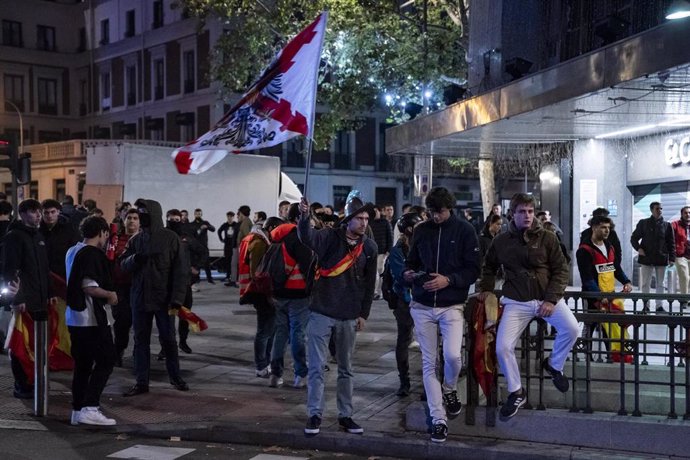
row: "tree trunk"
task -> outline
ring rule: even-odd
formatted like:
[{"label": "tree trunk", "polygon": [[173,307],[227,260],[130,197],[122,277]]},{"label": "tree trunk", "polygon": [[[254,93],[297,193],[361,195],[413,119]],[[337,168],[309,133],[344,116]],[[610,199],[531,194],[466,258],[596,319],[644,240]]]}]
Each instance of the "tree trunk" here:
[{"label": "tree trunk", "polygon": [[485,218],[488,216],[495,201],[494,159],[493,152],[485,152],[480,152],[478,164],[479,175],[482,204]]}]

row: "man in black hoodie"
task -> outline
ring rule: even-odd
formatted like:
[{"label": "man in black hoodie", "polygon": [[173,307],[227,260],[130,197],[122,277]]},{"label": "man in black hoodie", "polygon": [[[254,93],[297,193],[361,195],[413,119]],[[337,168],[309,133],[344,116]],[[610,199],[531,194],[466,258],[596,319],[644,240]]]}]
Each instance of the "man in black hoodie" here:
[{"label": "man in black hoodie", "polygon": [[159,338],[166,356],[166,366],[171,384],[180,391],[188,391],[189,387],[180,376],[180,372],[177,345],[175,338],[173,317],[168,314],[168,308],[179,308],[184,302],[189,280],[189,263],[180,239],[176,233],[163,227],[162,211],[159,202],[151,200],[139,199],[134,203],[140,214],[141,231],[130,239],[126,249],[120,260],[122,269],[132,273],[132,280],[130,297],[134,335],[134,343],[136,383],[124,396],[135,396],[149,391],[150,343],[153,318],[155,318],[159,334]]},{"label": "man in black hoodie", "polygon": [[[406,263],[407,270],[403,274],[405,281],[413,285],[410,308],[422,354],[423,368],[423,381],[433,426],[431,440],[435,442],[444,442],[447,437],[447,415],[458,416],[462,406],[458,399],[456,386],[462,363],[461,358],[462,339],[464,331],[464,306],[470,286],[476,282],[480,268],[480,255],[478,239],[474,228],[464,219],[458,218],[453,212],[456,198],[444,187],[436,187],[431,190],[424,201],[432,218],[415,226]],[[444,383],[439,382],[437,376],[438,328],[442,331],[444,363]],[[442,409],[445,402],[446,410]]]},{"label": "man in black hoodie", "polygon": [[[38,229],[41,221],[42,208],[40,203],[33,199],[28,199],[21,202],[18,207],[18,213],[21,220],[12,222],[3,242],[3,264],[2,273],[5,280],[14,280],[18,275],[20,282],[20,288],[13,300],[13,309],[17,312],[28,312],[34,321],[47,321],[48,317],[49,279],[49,270],[45,242]],[[21,399],[31,399],[33,395],[32,377],[23,369],[19,360],[11,358],[11,366],[15,381],[14,396]],[[29,346],[34,347],[32,342]]]}]

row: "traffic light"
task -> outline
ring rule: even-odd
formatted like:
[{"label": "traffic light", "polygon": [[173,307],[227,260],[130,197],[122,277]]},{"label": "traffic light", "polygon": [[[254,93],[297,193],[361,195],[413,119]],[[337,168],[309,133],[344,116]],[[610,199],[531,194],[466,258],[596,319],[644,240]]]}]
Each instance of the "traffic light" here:
[{"label": "traffic light", "polygon": [[17,181],[17,185],[25,185],[31,182],[31,153],[19,154],[16,143],[13,139],[7,136],[0,136],[0,168],[8,168]]}]

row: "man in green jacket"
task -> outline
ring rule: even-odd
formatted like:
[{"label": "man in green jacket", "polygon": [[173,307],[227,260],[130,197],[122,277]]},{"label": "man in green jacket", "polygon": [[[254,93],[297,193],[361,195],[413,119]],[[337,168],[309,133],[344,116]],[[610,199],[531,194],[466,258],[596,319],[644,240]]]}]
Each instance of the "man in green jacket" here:
[{"label": "man in green jacket", "polygon": [[569,279],[569,268],[555,233],[544,230],[535,215],[535,198],[531,195],[519,193],[512,197],[510,207],[514,216],[507,231],[495,237],[487,253],[482,272],[479,297],[482,302],[495,286],[495,277],[499,267],[503,267],[505,279],[501,303],[504,307],[496,338],[496,353],[510,393],[500,412],[501,419],[505,420],[515,415],[526,402],[527,395],[522,386],[515,350],[516,345],[523,331],[535,317],[540,317],[557,329],[557,334],[551,355],[543,361],[542,366],[551,377],[556,388],[563,393],[569,389],[568,379],[562,373],[566,358],[578,336],[578,323],[563,299],[563,295]]}]

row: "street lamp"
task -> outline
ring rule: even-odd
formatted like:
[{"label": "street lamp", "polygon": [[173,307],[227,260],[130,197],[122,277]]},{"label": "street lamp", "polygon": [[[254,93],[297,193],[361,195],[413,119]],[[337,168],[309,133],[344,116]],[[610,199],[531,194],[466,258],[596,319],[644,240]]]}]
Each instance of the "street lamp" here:
[{"label": "street lamp", "polygon": [[685,0],[674,0],[668,10],[667,9],[666,19],[673,20],[685,18],[690,16],[690,3]]}]

